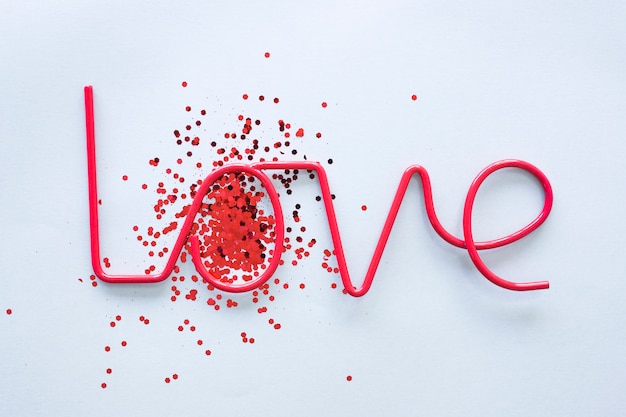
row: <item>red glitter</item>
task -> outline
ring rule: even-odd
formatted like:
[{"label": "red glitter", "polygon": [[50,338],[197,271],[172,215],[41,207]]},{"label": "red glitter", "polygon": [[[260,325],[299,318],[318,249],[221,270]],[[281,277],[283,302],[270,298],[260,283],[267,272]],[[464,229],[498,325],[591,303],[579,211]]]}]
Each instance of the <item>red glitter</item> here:
[{"label": "red glitter", "polygon": [[366,205],[362,205],[361,208],[362,211],[366,211],[367,210],[367,206]]},{"label": "red glitter", "polygon": [[411,96],[411,99],[414,101],[416,101],[418,97],[417,98],[417,94],[416,96],[415,94]]},{"label": "red glitter", "polygon": [[101,386],[104,390],[107,386],[107,384],[106,383],[102,383]]},{"label": "red glitter", "polygon": [[327,107],[327,103],[326,102],[322,102],[321,105],[324,109],[325,108]]},{"label": "red glitter", "polygon": [[11,310],[10,308],[6,310],[6,314],[9,315],[11,315],[13,311],[12,312],[12,308]]},{"label": "red glitter", "polygon": [[[207,197],[212,203],[203,207],[199,213],[209,218],[203,222],[206,226],[194,225],[200,237],[200,253],[202,258],[210,258],[204,265],[216,276],[221,276],[222,282],[232,283],[239,280],[250,281],[254,278],[254,273],[265,267],[266,263],[266,245],[272,243],[273,236],[274,220],[273,216],[268,216],[256,206],[266,194],[258,190],[253,191],[246,181],[246,176],[242,174],[231,173],[223,175],[208,193]],[[218,308],[214,299],[209,297],[207,304]],[[235,275],[227,276],[231,270],[239,271],[241,275]]]},{"label": "red glitter", "polygon": [[111,374],[112,373],[112,369],[111,368],[107,368],[106,371],[107,374]]},{"label": "red glitter", "polygon": [[265,58],[269,58],[270,57],[270,53],[269,52],[265,52],[264,54]]},{"label": "red glitter", "polygon": [[[240,285],[258,278],[268,266],[273,255],[272,245],[276,239],[276,220],[271,212],[264,212],[268,197],[264,184],[259,184],[259,178],[245,173],[231,172],[216,180],[208,189],[189,235],[199,236],[199,247],[204,266],[221,282]],[[191,119],[168,134],[181,148],[181,158],[169,160],[155,157],[148,161],[152,169],[177,161],[179,171],[188,166],[204,170],[219,167],[229,162],[265,160],[258,155],[263,151],[262,134],[268,128],[255,130],[262,120],[255,119],[242,112],[234,113],[239,125],[227,127],[219,134],[220,138],[207,139],[196,127],[201,125],[191,114],[192,106],[182,106]],[[134,241],[145,247],[148,255],[161,257],[174,250],[163,245],[162,236],[179,229],[189,212],[191,204],[185,205],[185,199],[193,200],[203,181],[199,179],[188,182],[166,165],[164,170],[165,176],[158,184],[139,183],[143,190],[155,190],[157,198],[153,205],[156,218],[165,222],[168,214],[175,215],[177,222],[148,226],[132,225]],[[281,120],[278,127],[281,133],[274,136],[275,148],[266,147],[267,158],[275,160],[282,151],[297,155],[296,143],[291,143],[284,138],[304,138],[304,128],[296,128],[291,132],[292,124]],[[189,259],[190,242],[185,242],[173,270],[177,274],[170,279],[179,286],[172,289],[171,302],[196,300],[199,288],[183,287],[184,276],[180,275],[179,268]],[[269,311],[265,304],[275,299],[271,292],[274,285],[282,289],[288,289],[290,285],[276,278],[272,282],[259,286],[253,300],[260,304],[259,313]],[[293,236],[288,249],[295,256],[287,261],[296,264],[310,255],[301,246],[314,239]],[[237,307],[238,302],[217,293],[203,299],[214,309]],[[292,194],[289,185],[298,178],[298,173],[295,169],[292,173],[278,174],[288,194]],[[195,275],[186,281],[205,285],[209,291],[215,291],[215,286]],[[207,162],[197,160],[209,143],[212,154],[219,153],[216,159],[207,154]],[[182,332],[186,328],[193,332],[197,329],[186,318],[185,325],[178,328]],[[241,337],[244,343],[254,344],[256,339],[246,334]],[[157,269],[153,264],[143,268],[148,276]],[[301,177],[316,177],[311,171],[302,170]],[[277,331],[281,325],[272,319],[270,323]],[[150,320],[142,315],[139,320],[148,326]],[[281,100],[268,94],[268,99],[278,104]],[[174,374],[165,378],[166,384],[177,378]],[[196,345],[204,346],[203,339],[196,338]],[[306,228],[298,225],[299,233],[306,233]],[[197,158],[183,162],[184,155]],[[211,349],[205,349],[205,356],[212,355]],[[248,101],[248,93],[243,93],[241,97]],[[193,153],[189,152],[190,146],[197,146]],[[259,101],[265,101],[265,95],[259,95]],[[293,219],[298,223],[301,219],[297,214]],[[126,340],[120,343],[126,347]],[[106,259],[107,268],[111,263]],[[92,282],[97,285],[94,275]],[[199,111],[203,116],[207,111]],[[119,314],[115,319],[121,321]],[[111,321],[113,327],[117,324]]]},{"label": "red glitter", "polygon": [[352,381],[352,379],[353,379],[351,375],[348,375],[346,378],[347,381]]},{"label": "red glitter", "polygon": [[188,83],[185,81],[182,82],[182,87],[187,87]]},{"label": "red glitter", "polygon": [[127,175],[123,175],[122,177],[123,181],[124,181],[128,180],[128,176]]}]

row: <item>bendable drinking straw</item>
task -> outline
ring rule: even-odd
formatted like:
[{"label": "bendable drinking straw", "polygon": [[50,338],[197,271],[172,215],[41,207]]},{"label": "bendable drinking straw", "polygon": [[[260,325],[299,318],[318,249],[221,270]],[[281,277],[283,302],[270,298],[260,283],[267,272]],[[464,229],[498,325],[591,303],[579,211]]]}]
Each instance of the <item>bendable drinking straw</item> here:
[{"label": "bendable drinking straw", "polygon": [[[278,267],[284,247],[284,218],[278,193],[264,170],[298,169],[315,171],[319,180],[322,196],[342,282],[346,292],[356,297],[362,296],[369,291],[385,247],[410,180],[415,173],[421,179],[427,216],[433,228],[441,238],[452,245],[466,250],[477,269],[494,284],[510,290],[523,291],[549,288],[549,281],[525,282],[514,282],[503,279],[491,271],[480,258],[478,251],[505,246],[530,234],[547,219],[553,205],[553,192],[549,181],[545,174],[532,164],[521,160],[510,159],[494,162],[480,172],[469,187],[464,207],[462,221],[464,239],[457,238],[444,229],[436,215],[433,202],[430,178],[425,168],[419,165],[411,165],[404,171],[376,246],[363,282],[360,288],[355,287],[349,275],[326,172],[319,162],[303,161],[283,161],[259,162],[250,164],[234,163],[228,164],[214,170],[203,180],[194,198],[176,241],[164,268],[160,273],[140,275],[111,275],[103,271],[100,258],[94,115],[92,86],[85,86],[84,91],[85,103],[89,193],[91,258],[95,275],[106,282],[115,283],[152,283],[165,280],[171,273],[185,243],[189,238],[192,260],[199,274],[214,287],[229,292],[244,292],[254,290],[268,281]],[[227,283],[207,269],[202,261],[198,236],[189,234],[204,197],[212,185],[225,174],[242,172],[259,179],[267,191],[275,216],[275,240],[273,254],[266,269],[259,277],[241,284]],[[519,230],[502,238],[481,242],[473,241],[472,213],[475,197],[483,181],[494,172],[504,168],[517,168],[529,172],[538,180],[544,190],[545,198],[542,210],[535,219]]]}]

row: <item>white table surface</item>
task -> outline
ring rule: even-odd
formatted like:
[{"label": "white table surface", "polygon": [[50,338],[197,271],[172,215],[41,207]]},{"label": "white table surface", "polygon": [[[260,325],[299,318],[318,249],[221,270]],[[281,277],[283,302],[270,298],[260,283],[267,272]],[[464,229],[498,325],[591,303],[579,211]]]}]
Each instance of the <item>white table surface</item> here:
[{"label": "white table surface", "polygon": [[[626,102],[626,7],[623,2],[444,2],[398,1],[309,3],[279,2],[172,2],[168,5],[144,1],[51,2],[31,1],[0,6],[0,191],[0,416],[136,415],[417,416],[618,416],[626,414],[625,245],[624,221]],[[311,160],[335,160],[328,170],[349,265],[356,281],[363,275],[403,168],[417,162],[430,170],[438,214],[445,227],[460,236],[463,201],[470,182],[483,167],[501,158],[520,158],[539,166],[550,179],[556,197],[549,221],[525,240],[483,255],[490,268],[513,281],[550,280],[550,290],[524,293],[510,292],[488,282],[474,268],[465,252],[445,244],[429,229],[418,184],[412,183],[370,293],[357,300],[329,287],[338,278],[321,270],[322,248],[332,247],[312,183],[295,184],[290,203],[306,201],[302,222],[319,243],[307,261],[295,267],[282,267],[277,274],[291,289],[277,291],[269,312],[283,327],[275,331],[246,295],[235,296],[241,307],[216,311],[206,304],[209,292],[198,285],[198,302],[170,301],[172,281],[150,285],[91,285],[82,87],[94,85],[103,222],[102,244],[115,272],[140,272],[148,262],[130,227],[151,222],[155,195],[138,192],[142,181],[154,184],[179,155],[171,132],[192,120],[183,107],[207,108],[204,141],[237,126],[236,115],[244,111],[268,123],[283,117],[308,132],[297,148]],[[532,219],[542,205],[541,189],[528,175],[510,170],[491,176],[479,194],[474,223],[477,239],[500,237]],[[146,164],[155,155],[166,161],[158,170]],[[188,318],[197,332],[176,330]],[[275,139],[268,129],[259,138],[270,145]],[[242,343],[240,333],[245,331],[256,343]],[[142,314],[151,320],[148,326],[137,320]]]}]

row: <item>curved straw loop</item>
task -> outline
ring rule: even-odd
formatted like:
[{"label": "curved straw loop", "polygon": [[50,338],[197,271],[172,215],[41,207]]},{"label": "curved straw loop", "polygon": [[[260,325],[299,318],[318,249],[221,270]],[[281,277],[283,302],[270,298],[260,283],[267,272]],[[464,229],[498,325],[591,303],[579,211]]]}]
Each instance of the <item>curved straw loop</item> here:
[{"label": "curved straw loop", "polygon": [[536,167],[528,162],[513,159],[498,161],[488,166],[479,173],[470,186],[465,202],[463,214],[463,231],[468,253],[473,263],[482,274],[493,283],[506,289],[522,291],[526,290],[545,289],[549,288],[549,282],[545,281],[521,283],[516,283],[502,279],[490,270],[481,259],[477,249],[482,249],[473,241],[472,222],[472,214],[474,201],[479,188],[485,179],[495,171],[505,168],[518,168],[526,171],[533,175],[542,185],[544,192],[544,205],[539,215],[522,229],[494,242],[502,241],[507,244],[525,237],[536,229],[547,219],[553,204],[553,193],[551,185],[545,174]]},{"label": "curved straw loop", "polygon": [[[224,173],[226,169],[231,172],[244,172],[252,176],[258,177],[267,191],[271,202],[276,222],[274,226],[275,235],[275,239],[274,249],[269,264],[263,273],[258,277],[243,284],[239,284],[235,285],[223,282],[220,278],[215,276],[212,272],[207,270],[202,260],[200,252],[198,235],[194,235],[190,236],[191,251],[192,259],[197,271],[208,283],[221,290],[229,292],[246,292],[256,289],[269,280],[279,265],[284,246],[284,219],[282,209],[277,191],[266,174],[257,169],[254,165],[236,164],[230,164],[215,171]],[[202,199],[204,194],[195,196]]]}]

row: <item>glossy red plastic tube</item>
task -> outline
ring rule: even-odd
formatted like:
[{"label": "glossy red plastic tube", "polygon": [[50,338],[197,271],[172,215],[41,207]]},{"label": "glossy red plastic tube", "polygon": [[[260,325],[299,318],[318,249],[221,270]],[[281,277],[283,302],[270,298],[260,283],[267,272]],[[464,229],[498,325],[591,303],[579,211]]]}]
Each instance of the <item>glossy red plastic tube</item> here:
[{"label": "glossy red plastic tube", "polygon": [[[150,283],[162,281],[170,275],[185,243],[189,240],[193,262],[199,274],[218,289],[229,292],[243,292],[255,289],[266,282],[277,269],[284,246],[284,218],[278,194],[270,179],[263,171],[272,170],[298,169],[316,171],[341,278],[345,291],[354,296],[362,296],[369,291],[401,204],[412,176],[417,174],[421,180],[427,216],[432,226],[442,239],[454,246],[466,249],[476,268],[490,281],[503,288],[520,291],[550,288],[548,281],[527,282],[514,282],[503,279],[491,271],[481,259],[478,251],[505,246],[530,234],[547,219],[553,205],[553,192],[549,181],[543,172],[528,162],[513,159],[497,161],[483,169],[473,181],[468,191],[463,212],[463,239],[454,236],[444,229],[435,214],[430,179],[426,169],[419,165],[411,165],[404,171],[363,281],[359,288],[354,285],[349,274],[327,176],[320,163],[308,161],[283,161],[261,162],[249,164],[233,163],[216,169],[205,178],[197,191],[163,271],[156,274],[134,275],[111,275],[103,271],[100,258],[94,115],[92,86],[86,86],[84,90],[85,100],[89,195],[91,250],[92,263],[95,274],[102,280],[113,283]],[[242,284],[226,283],[206,269],[200,255],[198,236],[189,234],[196,215],[210,186],[223,175],[231,172],[244,172],[259,179],[265,188],[270,199],[276,221],[274,250],[268,266],[260,276]],[[485,179],[494,172],[504,168],[517,168],[529,172],[540,182],[545,195],[544,205],[538,216],[526,226],[507,236],[489,241],[477,242],[473,241],[472,220],[473,205],[478,190]]]}]

